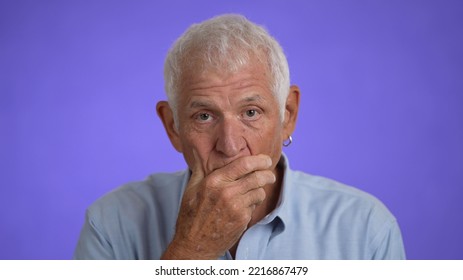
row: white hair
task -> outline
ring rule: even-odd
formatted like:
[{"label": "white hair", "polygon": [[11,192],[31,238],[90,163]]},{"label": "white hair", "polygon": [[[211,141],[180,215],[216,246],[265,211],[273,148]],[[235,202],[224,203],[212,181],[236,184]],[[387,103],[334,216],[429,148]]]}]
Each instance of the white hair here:
[{"label": "white hair", "polygon": [[241,15],[227,14],[212,18],[201,23],[190,26],[183,35],[177,39],[167,54],[164,69],[165,90],[167,94],[169,104],[173,111],[175,123],[178,127],[177,103],[179,92],[185,75],[196,73],[211,69],[228,73],[234,73],[249,63],[251,59],[256,59],[265,66],[270,76],[270,87],[278,102],[282,122],[284,117],[286,99],[289,93],[290,80],[288,64],[282,48],[279,44],[264,28],[253,23]]}]

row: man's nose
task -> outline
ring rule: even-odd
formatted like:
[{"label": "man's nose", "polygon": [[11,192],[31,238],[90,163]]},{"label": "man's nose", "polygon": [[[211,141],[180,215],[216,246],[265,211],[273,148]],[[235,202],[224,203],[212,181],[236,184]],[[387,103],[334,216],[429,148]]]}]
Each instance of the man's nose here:
[{"label": "man's nose", "polygon": [[244,129],[240,121],[236,117],[228,116],[223,118],[219,125],[217,132],[218,136],[216,144],[216,150],[222,154],[227,157],[233,157],[237,155],[246,148],[246,142],[244,136]]}]

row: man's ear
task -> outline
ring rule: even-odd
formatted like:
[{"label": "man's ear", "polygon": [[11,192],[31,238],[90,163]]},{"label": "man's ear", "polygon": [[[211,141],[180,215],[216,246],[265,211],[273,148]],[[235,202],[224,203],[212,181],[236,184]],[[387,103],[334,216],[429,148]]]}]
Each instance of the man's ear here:
[{"label": "man's ear", "polygon": [[179,135],[177,129],[175,125],[173,112],[169,105],[167,101],[161,101],[157,103],[156,109],[157,113],[163,124],[169,138],[171,142],[174,147],[178,152],[182,153],[182,147]]},{"label": "man's ear", "polygon": [[299,105],[300,97],[300,90],[298,86],[292,85],[289,90],[289,94],[287,98],[285,108],[285,112],[283,126],[283,136],[282,134],[283,139],[287,139],[294,132],[297,119]]}]

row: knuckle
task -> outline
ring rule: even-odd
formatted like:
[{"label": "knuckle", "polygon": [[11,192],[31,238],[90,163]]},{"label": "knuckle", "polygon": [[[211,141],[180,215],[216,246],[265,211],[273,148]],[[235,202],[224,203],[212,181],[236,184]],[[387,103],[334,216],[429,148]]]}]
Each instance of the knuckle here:
[{"label": "knuckle", "polygon": [[234,195],[234,193],[233,189],[226,187],[222,189],[221,188],[220,194],[221,198],[226,199],[224,200],[229,201],[231,202]]},{"label": "knuckle", "polygon": [[233,212],[234,213],[239,215],[237,216],[239,216],[241,212],[241,208],[240,205],[236,204],[238,203],[233,203],[231,206],[231,208]]},{"label": "knuckle", "polygon": [[229,219],[234,220],[239,220],[242,213],[241,208],[237,203],[231,202],[227,201],[229,202],[224,202],[223,206],[226,207],[226,211],[229,218]]},{"label": "knuckle", "polygon": [[238,212],[238,205],[234,199],[231,196],[229,192],[230,191],[223,191],[218,194],[219,197],[218,200],[222,208],[228,209],[229,212],[232,213]]},{"label": "knuckle", "polygon": [[244,171],[246,172],[252,170],[253,166],[252,162],[250,157],[246,157],[242,159],[242,163],[239,165],[243,170]]},{"label": "knuckle", "polygon": [[264,178],[262,178],[262,175],[258,172],[253,172],[252,175],[249,180],[253,183],[259,185],[257,186],[262,186],[262,185],[264,182]]},{"label": "knuckle", "polygon": [[217,183],[217,179],[215,175],[210,175],[204,179],[204,184],[205,188],[210,189],[214,189],[216,187]]}]

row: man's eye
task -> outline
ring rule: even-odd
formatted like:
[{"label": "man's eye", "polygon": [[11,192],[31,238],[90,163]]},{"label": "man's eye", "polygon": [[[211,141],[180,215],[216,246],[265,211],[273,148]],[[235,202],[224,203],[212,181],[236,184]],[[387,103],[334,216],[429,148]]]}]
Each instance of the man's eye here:
[{"label": "man's eye", "polygon": [[211,115],[210,117],[210,114],[206,113],[202,113],[198,115],[198,119],[202,121],[206,121],[210,119]]},{"label": "man's eye", "polygon": [[247,110],[246,113],[247,116],[250,117],[254,117],[256,114],[257,113],[256,110]]},{"label": "man's eye", "polygon": [[245,118],[250,119],[255,119],[259,117],[259,112],[257,110],[253,109],[250,109],[245,111]]}]

